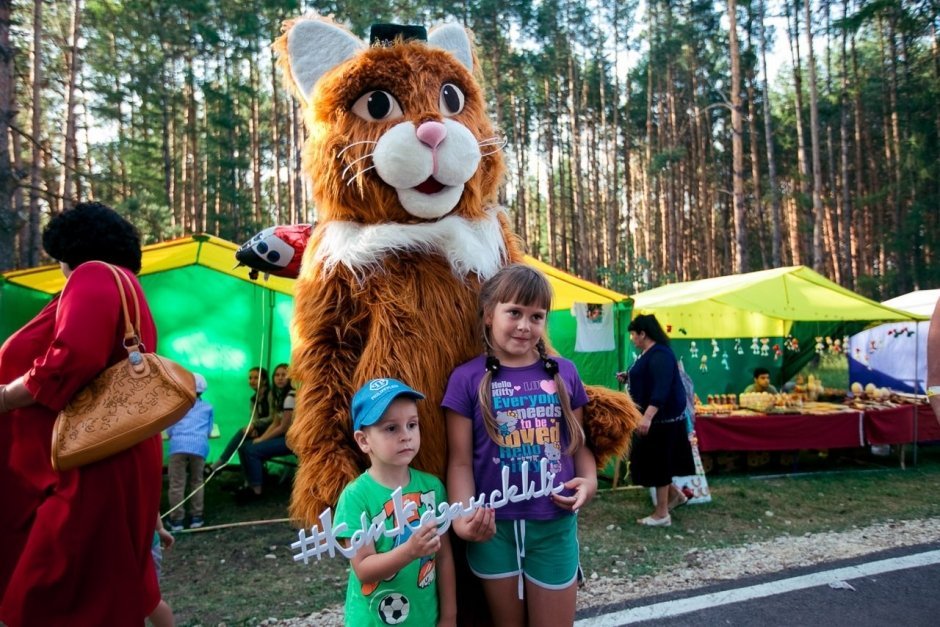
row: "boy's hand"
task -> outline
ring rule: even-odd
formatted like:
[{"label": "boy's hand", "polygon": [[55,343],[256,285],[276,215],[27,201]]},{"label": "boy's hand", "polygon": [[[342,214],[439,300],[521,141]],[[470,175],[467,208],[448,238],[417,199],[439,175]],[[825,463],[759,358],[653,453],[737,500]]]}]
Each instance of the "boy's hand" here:
[{"label": "boy's hand", "polygon": [[568,490],[574,490],[574,494],[570,496],[565,496],[555,493],[551,494],[551,498],[554,503],[560,507],[567,510],[577,512],[581,507],[592,499],[596,493],[597,489],[597,482],[596,478],[575,477],[564,484],[564,487]]},{"label": "boy's hand", "polygon": [[161,527],[157,529],[161,546],[164,550],[168,550],[172,547],[175,542],[175,537],[168,531],[165,528]]},{"label": "boy's hand", "polygon": [[440,550],[441,544],[436,525],[432,522],[420,527],[414,531],[406,543],[408,547],[413,559],[418,559],[427,556],[432,555]]}]

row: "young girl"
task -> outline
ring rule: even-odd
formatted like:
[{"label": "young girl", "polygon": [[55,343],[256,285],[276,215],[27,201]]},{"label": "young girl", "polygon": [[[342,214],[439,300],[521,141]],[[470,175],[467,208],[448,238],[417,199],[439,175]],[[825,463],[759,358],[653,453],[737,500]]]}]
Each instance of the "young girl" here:
[{"label": "young girl", "polygon": [[291,424],[295,405],[295,394],[289,376],[289,366],[285,362],[276,366],[273,377],[274,384],[271,396],[273,408],[273,419],[268,426],[259,436],[244,444],[238,451],[241,466],[245,476],[245,487],[235,494],[240,503],[258,499],[262,494],[264,462],[273,457],[292,454],[286,443],[286,433]]},{"label": "young girl", "polygon": [[446,412],[449,451],[447,489],[452,501],[467,503],[472,496],[502,488],[502,468],[509,467],[511,482],[521,488],[521,463],[528,462],[530,480],[538,481],[539,461],[546,458],[557,483],[564,483],[566,490],[559,494],[506,505],[498,509],[480,508],[472,517],[453,521],[454,532],[467,542],[467,562],[481,580],[496,625],[556,625],[573,624],[579,566],[576,513],[597,492],[596,465],[582,428],[582,408],[588,400],[575,366],[564,358],[547,356],[544,342],[546,318],[551,304],[551,287],[543,274],[528,266],[516,264],[505,267],[483,284],[479,305],[486,353],[463,364],[452,373],[442,404]]},{"label": "young girl", "polygon": [[[250,400],[250,421],[249,425],[237,431],[229,441],[217,461],[206,468],[207,474],[215,471],[227,464],[240,445],[250,443],[251,439],[257,437],[266,430],[270,423],[271,394],[268,372],[265,368],[253,367],[248,374],[248,384],[254,393]],[[245,430],[249,430],[246,437]]]}]

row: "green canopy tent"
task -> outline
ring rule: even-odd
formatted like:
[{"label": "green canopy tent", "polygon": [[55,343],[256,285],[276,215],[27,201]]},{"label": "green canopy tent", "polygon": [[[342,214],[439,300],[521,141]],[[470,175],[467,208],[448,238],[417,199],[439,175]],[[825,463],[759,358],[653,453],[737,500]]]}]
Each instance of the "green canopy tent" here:
[{"label": "green canopy tent", "polygon": [[[215,458],[230,436],[245,423],[251,391],[247,384],[247,370],[260,364],[271,372],[276,364],[290,362],[290,324],[293,308],[293,280],[273,276],[265,280],[251,281],[246,267],[235,267],[236,244],[211,236],[197,235],[144,247],[140,279],[159,329],[158,352],[205,376],[209,385],[204,397],[213,404],[221,438],[213,441],[210,457]],[[624,336],[632,301],[626,296],[586,282],[529,257],[526,261],[544,272],[552,284],[556,300],[548,320],[552,343],[561,353],[574,359],[586,382],[616,387],[614,372],[623,368]],[[57,264],[0,274],[0,341],[5,339],[34,316],[66,283]],[[618,323],[615,350],[595,353],[574,353],[576,325],[570,309],[575,302],[611,304]]]},{"label": "green canopy tent", "polygon": [[915,315],[879,304],[840,286],[803,265],[667,285],[634,295],[634,314],[654,314],[670,337],[673,349],[694,381],[700,398],[707,394],[738,393],[751,381],[753,367],[762,366],[771,371],[772,382],[785,382],[816,354],[817,338],[822,338],[823,350],[832,351],[836,340],[841,344],[844,336],[850,335],[872,322],[920,319]]},{"label": "green canopy tent", "polygon": [[[291,281],[275,278],[267,282],[250,281],[247,268],[235,268],[234,253],[238,246],[226,241],[208,236],[195,236],[145,247],[140,278],[158,327],[160,353],[205,376],[208,383],[205,399],[213,404],[222,439],[212,441],[214,457],[228,439],[246,420],[251,392],[247,382],[247,370],[259,364],[269,367],[290,360],[288,328],[292,310]],[[3,339],[35,314],[64,284],[64,278],[56,265],[4,273],[0,285],[0,308],[3,324],[1,331]]]}]

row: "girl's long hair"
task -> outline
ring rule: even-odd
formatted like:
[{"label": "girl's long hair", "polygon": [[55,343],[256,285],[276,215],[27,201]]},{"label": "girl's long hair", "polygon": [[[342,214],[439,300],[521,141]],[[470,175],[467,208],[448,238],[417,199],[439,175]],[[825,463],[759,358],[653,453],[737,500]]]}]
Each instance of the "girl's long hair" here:
[{"label": "girl's long hair", "polygon": [[270,379],[266,368],[254,367],[249,370],[249,373],[255,371],[259,372],[259,384],[250,400],[252,411],[252,415],[255,419],[268,417],[270,414],[270,408],[271,392]]},{"label": "girl's long hair", "polygon": [[[493,349],[489,327],[485,321],[492,314],[499,303],[514,303],[524,306],[534,306],[551,311],[552,289],[546,277],[539,270],[523,264],[512,264],[504,267],[482,285],[478,309],[481,331],[487,356],[485,373],[480,383],[478,398],[485,428],[491,439],[499,445],[504,445],[493,410],[492,379],[500,366]],[[571,407],[570,396],[564,381],[559,372],[557,362],[547,354],[544,338],[540,338],[537,344],[539,358],[546,370],[554,379],[560,404],[569,436],[569,445],[564,453],[571,455],[585,443],[585,434]]]},{"label": "girl's long hair", "polygon": [[[294,391],[291,380],[288,377],[287,385],[281,388],[276,385],[272,386],[271,394],[273,406],[275,412],[282,412],[284,408],[284,403],[287,397]],[[282,368],[289,370],[289,364],[285,363],[280,363],[275,367],[274,372]]]}]

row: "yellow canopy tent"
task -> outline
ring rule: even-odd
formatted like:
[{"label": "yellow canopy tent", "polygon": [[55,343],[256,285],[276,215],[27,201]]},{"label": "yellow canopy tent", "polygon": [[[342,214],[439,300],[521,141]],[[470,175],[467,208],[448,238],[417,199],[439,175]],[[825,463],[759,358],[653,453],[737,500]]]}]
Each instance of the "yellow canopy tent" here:
[{"label": "yellow canopy tent", "polygon": [[662,325],[671,327],[670,337],[713,338],[729,338],[775,336],[787,336],[794,321],[840,322],[847,321],[891,321],[916,319],[912,314],[880,304],[842,287],[802,265],[667,285],[634,295],[634,314],[654,313]]},{"label": "yellow canopy tent", "polygon": [[[209,235],[196,235],[144,247],[140,278],[159,330],[159,352],[204,375],[209,383],[205,398],[214,404],[223,440],[245,422],[250,391],[247,385],[247,369],[260,364],[268,368],[290,360],[289,327],[293,309],[293,280],[272,276],[265,280],[250,280],[247,267],[236,267],[236,244]],[[569,310],[574,302],[613,303],[619,319],[629,320],[629,297],[589,283],[527,256],[526,262],[544,271],[553,287],[555,299],[549,323],[552,343],[561,353],[574,359],[586,382],[615,386],[614,372],[622,367],[622,335],[617,335],[618,351],[573,354],[575,339],[575,321]],[[0,274],[0,342],[33,317],[66,282],[57,264]],[[625,334],[625,322],[619,327]],[[214,448],[225,442],[215,441]]]},{"label": "yellow canopy tent", "polygon": [[[880,304],[844,288],[806,267],[795,266],[667,285],[634,295],[634,314],[654,314],[672,340],[673,349],[694,381],[699,396],[716,393],[739,393],[751,380],[753,368],[760,366],[769,369],[774,383],[781,384],[788,380],[816,354],[818,337],[825,353],[843,350],[844,339],[872,322],[918,319],[912,314]],[[847,384],[847,380],[827,382],[831,385]]]},{"label": "yellow canopy tent", "polygon": [[[242,266],[237,268],[234,255],[238,245],[223,239],[208,235],[196,235],[155,244],[144,246],[140,277],[193,265],[200,265],[232,277],[254,283],[248,276],[249,268]],[[553,310],[570,309],[574,302],[605,303],[621,303],[629,301],[628,296],[591,283],[569,274],[527,255],[524,262],[542,271],[548,278],[554,290]],[[61,290],[66,281],[57,265],[48,265],[29,269],[8,272],[3,274],[3,281],[49,294],[54,294]],[[287,295],[293,295],[293,279],[271,276],[263,282],[265,288]]]},{"label": "yellow canopy tent", "polygon": [[[239,246],[223,239],[208,235],[194,235],[143,247],[141,277],[193,265],[200,265],[232,277],[254,283],[248,276],[249,269],[243,266],[237,267],[234,255]],[[61,290],[66,280],[56,264],[27,269],[7,272],[3,274],[3,279],[7,282],[50,294],[54,294]],[[293,280],[277,277],[271,277],[263,284],[266,288],[287,295],[292,295]]]}]

